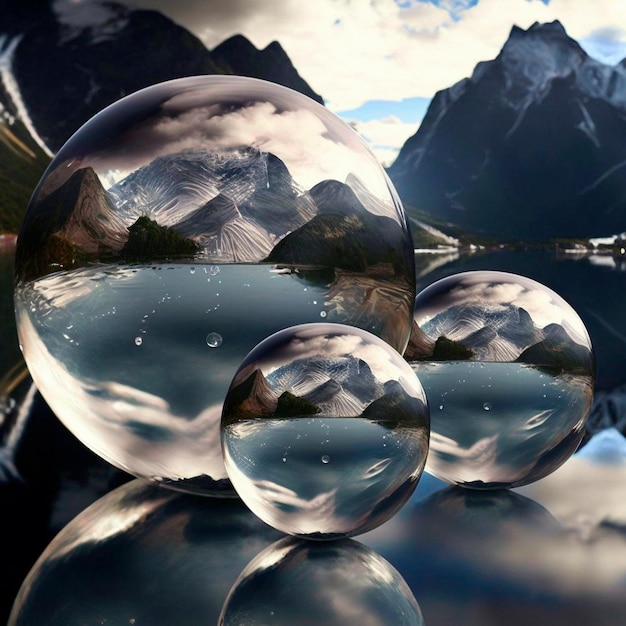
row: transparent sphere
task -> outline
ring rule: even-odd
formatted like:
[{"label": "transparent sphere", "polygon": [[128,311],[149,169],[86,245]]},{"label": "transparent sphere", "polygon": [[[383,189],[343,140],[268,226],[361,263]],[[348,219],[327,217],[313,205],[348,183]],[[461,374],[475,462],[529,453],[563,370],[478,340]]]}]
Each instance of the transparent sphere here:
[{"label": "transparent sphere", "polygon": [[353,130],[320,104],[292,90],[259,80],[234,76],[201,76],[174,80],[143,89],[107,107],[77,131],[59,151],[42,178],[28,206],[16,250],[15,308],[20,342],[34,381],[57,416],[89,448],[122,470],[184,490],[205,493],[228,484],[219,444],[219,422],[226,389],[243,357],[261,340],[286,326],[322,320],[365,328],[402,352],[409,339],[415,290],[413,244],[402,206],[381,165]]},{"label": "transparent sphere", "polygon": [[370,333],[347,325],[316,323],[300,325],[280,331],[260,343],[243,361],[233,380],[225,400],[222,421],[222,443],[227,472],[238,494],[254,513],[271,526],[285,533],[313,539],[331,539],[356,535],[379,525],[394,515],[413,493],[425,465],[429,436],[429,413],[423,389],[408,363],[386,343]]},{"label": "transparent sphere", "polygon": [[146,480],[135,479],[112,491],[89,506],[60,531],[42,553],[24,580],[14,602],[8,623],[13,626],[40,624],[48,626],[123,625],[178,626],[216,624],[226,597],[241,571],[253,557],[280,538],[279,533],[265,525],[237,498],[200,498],[161,488]]},{"label": "transparent sphere", "polygon": [[519,275],[494,271],[472,271],[453,275],[435,282],[420,292],[416,298],[413,335],[405,356],[417,374],[426,392],[431,412],[431,437],[427,471],[450,483],[477,488],[497,488],[518,486],[535,481],[552,472],[571,456],[581,442],[593,399],[595,362],[589,335],[579,315],[562,297],[541,283]]},{"label": "transparent sphere", "polygon": [[424,622],[420,608],[408,585],[396,569],[370,548],[352,539],[346,539],[321,543],[288,537],[279,540],[261,552],[242,572],[228,595],[219,622],[220,626],[254,626],[310,625],[343,626],[347,624],[362,624],[404,626],[423,626]]}]

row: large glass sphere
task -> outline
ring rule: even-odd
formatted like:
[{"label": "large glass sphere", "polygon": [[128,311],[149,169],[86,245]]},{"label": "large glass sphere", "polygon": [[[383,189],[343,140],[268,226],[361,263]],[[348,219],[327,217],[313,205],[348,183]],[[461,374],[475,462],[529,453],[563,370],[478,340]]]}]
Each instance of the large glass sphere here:
[{"label": "large glass sphere", "polygon": [[497,488],[517,486],[535,481],[552,472],[571,456],[581,442],[593,399],[595,364],[590,338],[580,316],[563,298],[541,283],[519,275],[494,271],[471,271],[453,275],[433,283],[417,295],[414,316],[414,331],[406,355],[426,391],[431,413],[431,440],[427,471],[450,483],[477,488]]},{"label": "large glass sphere", "polygon": [[169,81],[138,91],[103,110],[75,133],[52,160],[30,201],[17,243],[15,304],[18,332],[25,360],[40,391],[60,419],[89,448],[126,472],[184,490],[205,493],[228,483],[219,446],[219,423],[224,395],[241,360],[263,338],[293,324],[321,320],[363,327],[402,352],[409,339],[415,287],[412,238],[400,202],[381,165],[353,130],[320,104],[290,89],[260,80],[233,76],[200,76]]},{"label": "large glass sphere", "polygon": [[382,524],[403,506],[415,489],[426,462],[429,436],[429,413],[423,389],[408,363],[386,343],[366,331],[344,325],[315,323],[301,325],[280,331],[260,343],[243,361],[232,382],[225,401],[222,422],[222,442],[227,472],[237,492],[250,509],[268,524],[285,533],[313,539],[331,539],[356,535]]},{"label": "large glass sphere", "polygon": [[264,550],[248,564],[232,588],[224,605],[219,622],[219,626],[280,626],[305,625],[344,626],[348,624],[408,626],[424,626],[421,610],[411,590],[399,572],[387,561],[371,549],[356,541],[348,539],[322,543],[288,537],[279,540]]}]

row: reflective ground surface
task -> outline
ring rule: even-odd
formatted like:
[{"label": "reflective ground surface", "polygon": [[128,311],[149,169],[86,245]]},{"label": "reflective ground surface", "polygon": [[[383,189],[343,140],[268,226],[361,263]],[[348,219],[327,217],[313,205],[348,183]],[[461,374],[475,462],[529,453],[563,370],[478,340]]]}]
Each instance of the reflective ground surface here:
[{"label": "reflective ground surface", "polygon": [[[150,486],[119,472],[91,454],[60,425],[26,379],[12,394],[19,400],[5,423],[12,422],[10,448],[4,439],[0,495],[3,514],[0,529],[5,550],[10,546],[18,555],[7,570],[8,582],[2,589],[2,618],[6,617],[25,576],[43,552],[14,616],[18,625],[42,611],[65,626],[89,619],[107,619],[107,624],[126,624],[150,618],[150,623],[192,623],[200,617],[213,624],[243,569],[282,536],[249,513],[238,500],[201,498]],[[350,563],[355,543],[365,545],[368,560],[381,577],[388,566],[399,581],[382,599],[394,598],[413,609],[415,624],[420,612],[426,625],[456,624],[491,626],[537,623],[615,626],[626,622],[626,441],[616,430],[606,429],[595,436],[553,474],[530,485],[512,490],[481,492],[450,486],[425,473],[412,498],[393,518],[375,530],[350,540],[347,551],[337,542],[337,550],[318,558]],[[262,608],[294,616],[309,596],[276,594],[281,604]],[[333,584],[315,559],[310,566],[317,576],[314,593],[326,593]],[[267,566],[281,568],[287,553],[271,549]],[[62,589],[69,583],[82,585],[92,592],[67,595]],[[377,625],[392,609],[379,604]],[[358,597],[360,590],[351,588],[347,591]],[[246,599],[254,591],[246,586]]]}]

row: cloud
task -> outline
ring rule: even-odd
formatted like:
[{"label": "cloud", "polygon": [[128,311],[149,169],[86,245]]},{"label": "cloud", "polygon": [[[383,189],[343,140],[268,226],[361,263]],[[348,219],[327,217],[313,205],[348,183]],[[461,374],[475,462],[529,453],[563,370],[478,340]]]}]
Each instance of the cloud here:
[{"label": "cloud", "polygon": [[391,201],[386,180],[377,160],[366,147],[365,142],[342,121],[317,103],[283,88],[275,87],[268,91],[269,82],[251,81],[252,86],[232,77],[212,77],[210,84],[203,78],[192,78],[182,84],[161,86],[155,89],[151,103],[160,105],[159,110],[134,125],[122,135],[112,138],[103,149],[89,156],[89,163],[107,183],[162,156],[200,148],[218,153],[250,146],[274,154],[284,162],[297,184],[308,189],[322,180],[329,179],[344,181],[351,175],[367,183],[368,191],[389,205]]},{"label": "cloud", "polygon": [[[356,108],[371,100],[399,101],[406,98],[431,97],[436,93],[471,75],[477,63],[495,58],[507,39],[513,24],[526,29],[535,22],[549,22],[559,18],[568,32],[601,60],[616,62],[622,53],[626,56],[626,37],[620,27],[626,16],[626,2],[622,0],[599,0],[591,6],[587,0],[507,0],[481,0],[474,4],[473,0],[443,0],[436,2],[395,2],[391,0],[373,0],[369,2],[350,2],[346,0],[321,0],[315,3],[307,3],[296,0],[269,0],[261,5],[243,0],[190,0],[174,4],[166,0],[128,0],[132,7],[160,10],[194,33],[211,49],[232,35],[243,34],[258,48],[263,49],[273,41],[279,41],[301,75],[335,113]],[[395,128],[387,127],[391,134],[384,141],[376,140],[370,143],[381,160],[386,162],[396,154],[391,146],[399,147]],[[406,133],[405,139],[417,130],[417,124]],[[373,129],[360,129],[373,133]]]},{"label": "cloud", "polygon": [[349,124],[362,136],[379,160],[385,166],[389,166],[395,158],[399,149],[407,139],[417,131],[419,124],[400,121],[397,117],[391,116],[385,118],[366,121],[353,120],[349,120]]},{"label": "cloud", "polygon": [[248,375],[250,368],[260,367],[266,376],[276,369],[291,361],[310,358],[344,358],[350,356],[363,361],[369,366],[374,376],[382,383],[392,380],[398,381],[409,396],[424,400],[423,392],[410,366],[387,344],[377,337],[361,329],[334,324],[315,323],[302,325],[294,329],[288,340],[264,354],[255,355],[254,363],[249,363],[239,375],[242,379]]},{"label": "cloud", "polygon": [[305,80],[326,99],[333,110],[354,108],[366,101],[384,96],[391,100],[417,96],[429,96],[471,74],[477,62],[494,58],[501,48],[514,24],[526,28],[536,21],[561,20],[570,34],[577,38],[602,35],[606,29],[621,23],[626,13],[624,2],[601,0],[592,7],[582,0],[553,0],[547,5],[540,1],[516,0],[481,0],[473,7],[471,2],[441,2],[439,6],[422,2],[399,5],[391,0],[375,0],[369,3],[340,0],[325,0],[315,3],[301,3],[294,0],[271,0],[261,6],[241,0],[217,0],[208,5],[201,1],[178,4],[175,10],[167,0],[134,0],[134,6],[154,7],[175,16],[175,20],[193,31],[211,48],[230,36],[241,32],[261,49],[276,39],[280,42]]}]

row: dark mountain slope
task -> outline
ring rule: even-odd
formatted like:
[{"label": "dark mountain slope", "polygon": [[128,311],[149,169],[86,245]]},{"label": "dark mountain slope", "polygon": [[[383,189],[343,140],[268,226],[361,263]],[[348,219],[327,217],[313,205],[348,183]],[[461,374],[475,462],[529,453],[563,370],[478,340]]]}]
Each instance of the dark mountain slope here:
[{"label": "dark mountain slope", "polygon": [[545,240],[554,237],[587,237],[623,232],[626,216],[626,70],[623,64],[612,68],[590,58],[566,32],[559,23],[537,24],[525,31],[515,27],[497,59],[479,64],[471,77],[436,95],[418,132],[408,140],[388,172],[404,201],[442,220],[452,222],[469,231],[503,239]]}]

